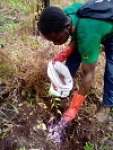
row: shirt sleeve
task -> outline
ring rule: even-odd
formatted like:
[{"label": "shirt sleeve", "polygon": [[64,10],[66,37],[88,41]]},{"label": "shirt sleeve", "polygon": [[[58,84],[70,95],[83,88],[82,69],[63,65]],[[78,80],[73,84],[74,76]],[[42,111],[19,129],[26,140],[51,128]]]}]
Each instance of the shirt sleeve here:
[{"label": "shirt sleeve", "polygon": [[100,37],[97,35],[86,35],[88,36],[84,35],[80,35],[82,36],[78,37],[78,49],[82,59],[82,62],[86,64],[89,64],[97,62],[99,56],[100,50]]}]

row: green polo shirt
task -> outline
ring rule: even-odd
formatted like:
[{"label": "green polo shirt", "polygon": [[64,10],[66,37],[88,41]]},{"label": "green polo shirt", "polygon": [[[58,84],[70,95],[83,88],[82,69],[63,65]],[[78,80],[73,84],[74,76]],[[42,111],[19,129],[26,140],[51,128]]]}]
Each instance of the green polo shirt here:
[{"label": "green polo shirt", "polygon": [[[81,56],[82,60],[83,63],[88,64],[95,63],[98,59],[100,51],[100,45],[106,38],[108,36],[111,34],[113,34],[113,22],[111,21],[100,20],[88,18],[80,18],[80,19],[77,17],[76,12],[84,3],[75,3],[63,9],[64,13],[70,17],[72,21],[72,26],[73,28],[74,30],[76,26],[77,25],[77,28],[76,33],[73,29],[72,35],[72,38],[75,40],[77,40],[78,48],[79,52]],[[79,19],[79,21],[77,20]],[[78,23],[78,26],[77,24]]]}]

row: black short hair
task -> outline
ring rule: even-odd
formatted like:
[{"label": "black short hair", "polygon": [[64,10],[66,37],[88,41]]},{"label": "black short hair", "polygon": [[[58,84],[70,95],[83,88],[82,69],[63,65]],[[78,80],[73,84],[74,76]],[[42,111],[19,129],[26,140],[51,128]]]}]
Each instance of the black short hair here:
[{"label": "black short hair", "polygon": [[59,7],[51,6],[46,8],[42,11],[38,24],[38,28],[40,32],[44,35],[45,35],[49,34],[53,32],[57,33],[63,31],[65,25],[68,20],[68,18],[67,17]]}]

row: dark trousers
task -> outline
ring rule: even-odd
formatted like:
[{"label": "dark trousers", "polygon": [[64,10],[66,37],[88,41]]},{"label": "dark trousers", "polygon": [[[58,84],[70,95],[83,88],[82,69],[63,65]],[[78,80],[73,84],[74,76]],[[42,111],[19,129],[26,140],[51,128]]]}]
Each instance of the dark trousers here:
[{"label": "dark trousers", "polygon": [[[103,102],[103,106],[108,107],[109,107],[113,106],[113,35],[109,37],[109,39],[108,37],[106,41],[102,43],[105,47],[106,64],[105,66],[104,81],[104,87]],[[81,57],[78,51],[76,49],[68,58],[66,62],[66,64],[72,76],[73,78],[80,65],[81,61]]]},{"label": "dark trousers", "polygon": [[106,65],[105,66],[104,81],[104,88],[103,101],[103,105],[106,107],[113,106],[113,35],[109,37],[109,39],[108,37],[106,41],[102,43],[105,47]]}]

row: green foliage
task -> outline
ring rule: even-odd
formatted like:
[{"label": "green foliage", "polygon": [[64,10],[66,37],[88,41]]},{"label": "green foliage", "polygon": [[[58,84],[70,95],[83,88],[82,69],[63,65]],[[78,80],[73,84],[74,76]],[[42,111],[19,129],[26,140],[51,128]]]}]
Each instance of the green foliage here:
[{"label": "green foliage", "polygon": [[15,150],[26,150],[26,148],[24,147],[22,147],[20,148]]},{"label": "green foliage", "polygon": [[15,70],[13,69],[11,69],[10,64],[6,62],[5,62],[1,64],[0,67],[0,77],[7,79],[13,77],[15,73]]},{"label": "green foliage", "polygon": [[62,115],[62,113],[59,108],[60,106],[61,108],[61,99],[56,97],[57,98],[52,98],[51,101],[52,105],[51,106],[52,111],[54,109],[57,111],[55,112],[61,115]]},{"label": "green foliage", "polygon": [[[52,96],[50,91],[49,89],[46,95],[46,97],[51,97]],[[50,87],[49,85],[48,87]]]},{"label": "green foliage", "polygon": [[3,31],[7,31],[11,33],[13,33],[14,29],[17,29],[19,26],[19,24],[11,23],[9,24],[7,24],[3,26]]},{"label": "green foliage", "polygon": [[3,4],[5,4],[6,6],[6,4],[10,7],[14,9],[16,9],[20,10],[24,12],[28,12],[27,13],[33,10],[31,9],[36,6],[35,3],[36,5],[36,1],[34,0],[30,1],[26,0],[1,0]]},{"label": "green foliage", "polygon": [[3,132],[1,136],[2,140],[4,140],[5,139],[7,135],[7,131],[5,132]]},{"label": "green foliage", "polygon": [[86,145],[84,146],[84,150],[94,150],[94,144],[90,143],[91,142],[86,142]]},{"label": "green foliage", "polygon": [[22,1],[24,0],[2,0],[3,2],[2,3],[9,5],[11,8],[21,10],[25,12],[30,12],[31,9],[28,1],[26,0]]},{"label": "green foliage", "polygon": [[17,115],[19,114],[19,112],[18,108],[14,105],[10,104],[13,108]]},{"label": "green foliage", "polygon": [[[11,37],[14,36],[14,30],[19,28],[23,28],[21,27],[29,24],[28,23],[27,21],[29,21],[29,23],[32,23],[32,20],[34,16],[33,17],[34,13],[35,9],[36,11],[36,0],[31,1],[27,0],[1,0],[1,5],[2,3],[3,8],[5,7],[6,9],[1,9],[0,20],[0,33],[9,32]],[[10,34],[12,33],[13,35]],[[32,15],[32,19],[31,17]]]},{"label": "green foliage", "polygon": [[7,43],[7,41],[5,40],[0,39],[0,44],[5,46]]},{"label": "green foliage", "polygon": [[93,95],[95,94],[95,90],[94,89],[90,89],[88,93],[88,96]]},{"label": "green foliage", "polygon": [[19,26],[20,25],[14,22],[14,18],[9,15],[5,14],[7,15],[2,14],[4,15],[0,17],[0,25],[1,23],[0,29],[0,33],[6,32],[6,31],[10,33],[11,33],[15,30],[13,29],[17,29]]},{"label": "green foliage", "polygon": [[[35,41],[34,39],[33,44],[35,48],[39,48],[40,46],[39,42],[38,44],[36,40]],[[49,93],[48,92],[48,94],[49,94]]]},{"label": "green foliage", "polygon": [[36,110],[36,107],[34,103],[34,99],[29,99],[29,106],[33,108],[33,110]]}]

